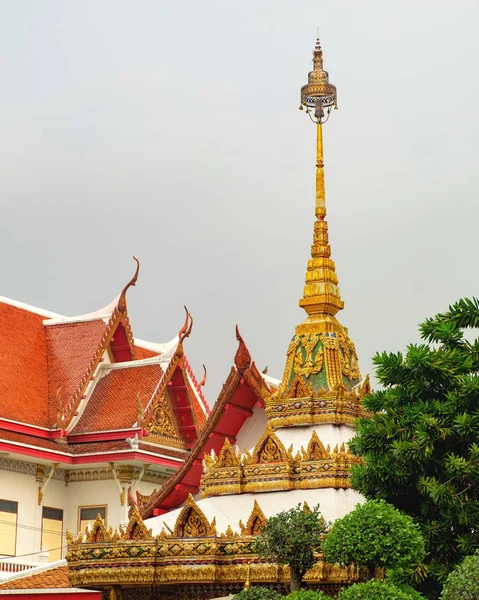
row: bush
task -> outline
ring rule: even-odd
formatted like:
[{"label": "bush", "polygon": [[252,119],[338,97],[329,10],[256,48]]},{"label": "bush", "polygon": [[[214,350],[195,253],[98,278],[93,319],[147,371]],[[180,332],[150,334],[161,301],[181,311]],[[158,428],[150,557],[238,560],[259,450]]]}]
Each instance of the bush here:
[{"label": "bush", "polygon": [[259,586],[254,586],[243,590],[234,596],[232,600],[283,600],[283,596],[274,590],[272,589]]},{"label": "bush", "polygon": [[342,590],[338,596],[338,600],[422,600],[423,596],[411,588],[404,586],[398,586],[389,582],[380,580],[371,580],[366,583],[355,584]]},{"label": "bush", "polygon": [[424,541],[418,526],[414,523],[411,517],[399,511],[389,504],[383,501],[371,500],[362,505],[358,504],[354,510],[335,522],[327,535],[322,547],[324,560],[331,563],[338,563],[342,565],[355,564],[369,568],[369,576],[373,577],[376,568],[381,567],[391,569],[408,569],[422,560],[425,554]]},{"label": "bush", "polygon": [[285,600],[331,600],[331,598],[320,591],[312,590],[300,590],[291,593],[287,596]]},{"label": "bush", "polygon": [[441,596],[441,600],[451,600],[479,598],[479,555],[477,551],[474,555],[467,556],[461,564],[453,571],[449,575],[446,580]]}]

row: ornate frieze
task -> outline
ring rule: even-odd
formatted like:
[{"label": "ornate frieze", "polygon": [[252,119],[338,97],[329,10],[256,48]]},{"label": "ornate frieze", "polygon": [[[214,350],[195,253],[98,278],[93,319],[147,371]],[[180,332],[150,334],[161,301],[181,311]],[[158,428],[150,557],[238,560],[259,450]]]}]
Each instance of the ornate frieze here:
[{"label": "ornate frieze", "polygon": [[[252,583],[286,583],[289,579],[289,568],[261,562],[255,551],[255,538],[267,521],[259,505],[255,504],[246,525],[240,524],[241,533],[233,532],[230,527],[218,536],[214,522],[209,522],[191,495],[178,517],[172,534],[163,530],[155,539],[141,520],[139,513],[135,510],[126,529],[120,528],[114,532],[105,528],[99,517],[83,541],[67,533],[68,549],[66,557],[69,564],[69,573],[72,586],[87,586],[110,587],[114,585],[137,586],[142,585],[163,586],[189,584],[236,584],[249,578]],[[314,584],[326,585],[358,581],[362,575],[356,567],[341,567],[318,561],[305,577],[305,581]]]},{"label": "ornate frieze", "polygon": [[[0,458],[0,470],[38,477],[38,470],[39,464],[31,463],[4,458]],[[54,473],[52,474],[51,479],[64,481],[66,473],[65,469],[56,469]],[[52,467],[47,465],[40,465],[43,469],[43,478],[49,476]]]},{"label": "ornate frieze", "polygon": [[280,490],[326,488],[350,488],[349,473],[350,466],[359,461],[343,445],[330,449],[329,445],[326,449],[314,431],[306,449],[303,448],[293,456],[292,448],[287,450],[269,426],[252,451],[241,455],[235,452],[227,439],[219,456],[209,455],[204,456],[204,472],[201,484],[203,497],[250,492],[260,492]]}]

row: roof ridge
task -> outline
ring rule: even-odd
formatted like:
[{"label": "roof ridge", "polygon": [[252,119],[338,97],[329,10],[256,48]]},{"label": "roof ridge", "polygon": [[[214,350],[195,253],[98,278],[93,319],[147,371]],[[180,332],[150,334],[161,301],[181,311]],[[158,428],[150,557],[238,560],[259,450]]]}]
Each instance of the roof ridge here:
[{"label": "roof ridge", "polygon": [[35,314],[49,318],[65,318],[64,316],[38,307],[9,298],[4,296],[0,296],[0,302]]}]

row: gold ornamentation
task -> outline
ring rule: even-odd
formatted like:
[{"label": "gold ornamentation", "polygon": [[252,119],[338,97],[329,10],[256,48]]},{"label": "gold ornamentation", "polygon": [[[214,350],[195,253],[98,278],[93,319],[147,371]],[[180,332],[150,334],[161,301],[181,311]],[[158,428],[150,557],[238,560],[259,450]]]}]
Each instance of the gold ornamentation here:
[{"label": "gold ornamentation", "polygon": [[142,519],[138,510],[138,506],[135,504],[132,508],[131,515],[126,529],[122,536],[122,539],[131,540],[147,540],[153,538],[151,530],[146,527]]},{"label": "gold ornamentation", "polygon": [[106,528],[103,520],[99,514],[98,514],[91,528],[86,533],[86,542],[89,543],[93,542],[96,543],[107,542],[111,542],[113,533],[110,527],[108,531]]},{"label": "gold ornamentation", "polygon": [[178,435],[174,424],[166,392],[158,401],[154,410],[153,415],[147,424],[146,427],[150,434],[150,440],[155,442],[162,443],[179,447],[184,447],[184,444]]},{"label": "gold ornamentation", "polygon": [[256,536],[260,534],[265,524],[266,524],[267,518],[264,514],[257,501],[254,499],[254,505],[251,513],[245,526],[242,525],[240,520],[240,525],[241,533],[243,536],[247,535]]},{"label": "gold ornamentation", "polygon": [[[236,494],[248,492],[260,492],[295,489],[336,488],[350,488],[349,471],[352,464],[356,464],[359,460],[346,450],[344,444],[337,446],[331,451],[329,445],[326,449],[314,430],[305,451],[304,447],[294,457],[291,448],[287,451],[277,436],[267,427],[252,453],[247,452],[241,456],[234,454],[230,444],[225,442],[223,460],[211,455],[206,456],[204,462],[204,472],[201,484],[203,497]],[[230,456],[227,462],[235,462],[230,466],[224,466],[226,456]]]},{"label": "gold ornamentation", "polygon": [[215,523],[214,522],[210,524],[206,517],[194,500],[191,494],[189,494],[188,498],[176,521],[174,529],[174,536],[181,538],[191,538],[212,536],[216,535]]}]

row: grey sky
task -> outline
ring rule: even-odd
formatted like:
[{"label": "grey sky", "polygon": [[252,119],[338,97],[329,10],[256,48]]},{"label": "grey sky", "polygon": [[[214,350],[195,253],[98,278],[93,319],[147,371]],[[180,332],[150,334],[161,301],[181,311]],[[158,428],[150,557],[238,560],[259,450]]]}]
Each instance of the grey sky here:
[{"label": "grey sky", "polygon": [[338,89],[339,107],[325,129],[326,185],[331,244],[346,308],[339,317],[356,343],[363,373],[371,370],[371,358],[376,350],[398,350],[416,337],[416,323],[464,295],[479,295],[477,268],[478,249],[479,80],[477,75],[479,8],[477,1],[294,1],[0,0],[0,251],[2,258],[0,294],[68,315],[82,314],[103,306],[115,296],[134,271],[133,252],[141,259],[142,269],[137,287],[128,296],[134,335],[160,343],[172,338],[182,324],[184,302],[195,316],[195,327],[186,349],[197,375],[204,361],[209,369],[208,400],[212,403],[229,371],[236,346],[234,327],[237,322],[258,365],[280,378],[288,342],[304,313],[298,308],[311,241],[314,212],[315,128],[299,110],[299,91],[310,69],[316,26],[320,27],[326,68]]}]

